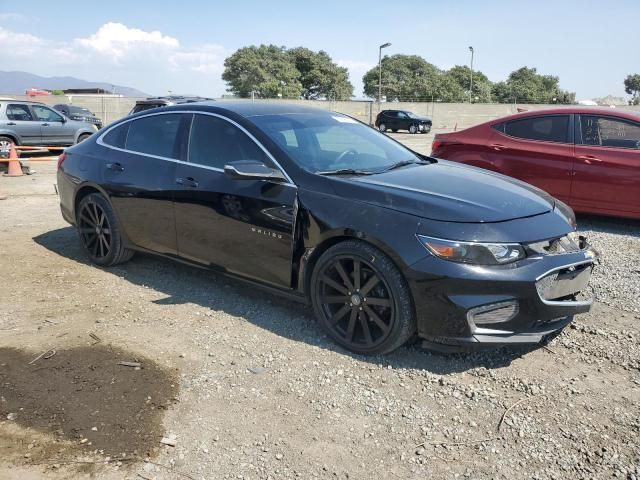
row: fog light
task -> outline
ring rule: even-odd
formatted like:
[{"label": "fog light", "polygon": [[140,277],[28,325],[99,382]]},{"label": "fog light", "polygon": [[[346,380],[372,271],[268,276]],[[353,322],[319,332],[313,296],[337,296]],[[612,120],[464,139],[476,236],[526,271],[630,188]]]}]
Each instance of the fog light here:
[{"label": "fog light", "polygon": [[483,325],[501,323],[509,321],[517,315],[519,309],[517,301],[510,301],[486,305],[472,309],[466,314],[469,321],[476,325]]}]

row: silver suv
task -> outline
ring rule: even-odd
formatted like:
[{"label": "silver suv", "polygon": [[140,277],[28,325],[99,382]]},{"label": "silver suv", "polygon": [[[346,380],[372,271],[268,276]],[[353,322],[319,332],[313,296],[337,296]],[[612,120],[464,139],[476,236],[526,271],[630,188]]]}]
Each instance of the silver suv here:
[{"label": "silver suv", "polygon": [[70,145],[79,143],[98,130],[92,123],[71,120],[44,104],[37,102],[10,100],[0,100],[0,151],[6,151],[12,142],[18,145]]}]

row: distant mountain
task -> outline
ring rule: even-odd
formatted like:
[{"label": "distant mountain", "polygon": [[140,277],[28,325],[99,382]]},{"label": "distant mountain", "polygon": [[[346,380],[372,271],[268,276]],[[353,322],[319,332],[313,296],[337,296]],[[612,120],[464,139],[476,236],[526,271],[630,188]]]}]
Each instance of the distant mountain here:
[{"label": "distant mountain", "polygon": [[48,90],[79,88],[100,88],[112,91],[115,87],[115,93],[135,97],[148,97],[149,95],[136,89],[104,82],[96,82],[88,81],[72,77],[44,77],[26,72],[16,71],[0,71],[0,94],[24,95],[26,89],[33,88]]}]

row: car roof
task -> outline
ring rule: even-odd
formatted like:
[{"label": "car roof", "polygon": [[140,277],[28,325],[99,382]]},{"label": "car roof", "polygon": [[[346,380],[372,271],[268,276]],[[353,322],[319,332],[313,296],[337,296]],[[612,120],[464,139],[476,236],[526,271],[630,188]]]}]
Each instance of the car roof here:
[{"label": "car roof", "polygon": [[608,107],[588,106],[568,106],[562,107],[540,109],[530,110],[499,118],[486,123],[494,124],[516,119],[543,115],[576,114],[590,114],[615,116],[632,120],[638,120],[640,116],[640,112],[621,109],[616,109]]},{"label": "car roof", "polygon": [[325,114],[334,114],[336,113],[321,108],[277,101],[262,103],[264,102],[255,103],[248,100],[246,101],[213,101],[196,102],[165,107],[167,109],[182,109],[197,110],[217,112],[221,110],[234,113],[241,116],[246,117],[269,115],[302,114],[302,113]]}]

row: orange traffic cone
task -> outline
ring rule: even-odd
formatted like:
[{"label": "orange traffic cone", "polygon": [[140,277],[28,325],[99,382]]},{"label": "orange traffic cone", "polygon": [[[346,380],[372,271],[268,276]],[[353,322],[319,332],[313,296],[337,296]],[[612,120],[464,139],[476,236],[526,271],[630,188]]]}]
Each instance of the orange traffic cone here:
[{"label": "orange traffic cone", "polygon": [[3,176],[8,176],[13,177],[22,176],[23,174],[21,166],[16,149],[14,144],[12,142],[11,146],[8,165],[8,172]]}]

